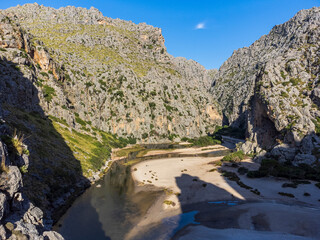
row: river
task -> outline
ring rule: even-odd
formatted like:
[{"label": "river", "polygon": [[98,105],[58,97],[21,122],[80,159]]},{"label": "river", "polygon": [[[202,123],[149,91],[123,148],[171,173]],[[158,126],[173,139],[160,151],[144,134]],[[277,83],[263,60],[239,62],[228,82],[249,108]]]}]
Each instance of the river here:
[{"label": "river", "polygon": [[[200,232],[208,235],[206,239],[212,239],[211,236],[221,236],[215,239],[245,239],[249,236],[259,239],[297,239],[301,240],[310,239],[302,236],[320,237],[319,231],[320,223],[315,220],[320,218],[320,208],[311,208],[299,203],[293,205],[292,202],[283,201],[277,197],[262,198],[258,195],[255,200],[225,199],[221,201],[204,201],[191,204],[182,205],[180,213],[163,219],[159,223],[138,229],[130,240],[179,239],[195,239],[192,234],[202,228]],[[147,212],[157,201],[165,196],[163,189],[159,189],[148,184],[142,187],[143,191],[135,191],[137,187],[132,177],[131,165],[126,163],[130,161],[135,163],[148,160],[155,162],[170,158],[180,158],[217,157],[225,154],[230,150],[218,150],[208,153],[189,154],[169,153],[137,158],[133,154],[129,159],[114,161],[107,174],[99,181],[86,190],[73,204],[54,227],[66,240],[121,240],[126,238],[132,229],[136,229],[142,220],[146,218]],[[215,182],[203,182],[199,180],[193,182],[194,176],[190,180],[193,184],[206,185],[206,189],[215,191],[219,197],[225,193],[216,187]],[[272,184],[271,180],[266,179],[263,185],[267,190]],[[250,194],[250,191],[239,188],[235,188],[239,192]],[[194,194],[201,194],[202,188],[196,188]],[[189,238],[184,238],[186,234],[191,234]],[[181,175],[190,178],[185,173]],[[301,186],[310,188],[315,186]],[[158,214],[157,210],[151,214]],[[231,234],[237,234],[238,238]],[[219,174],[214,172],[209,174]]]}]

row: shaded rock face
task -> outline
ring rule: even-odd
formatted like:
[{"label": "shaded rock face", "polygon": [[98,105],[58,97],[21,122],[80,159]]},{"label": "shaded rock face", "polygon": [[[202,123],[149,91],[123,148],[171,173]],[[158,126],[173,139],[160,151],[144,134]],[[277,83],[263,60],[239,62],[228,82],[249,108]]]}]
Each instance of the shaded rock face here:
[{"label": "shaded rock face", "polygon": [[0,140],[0,150],[2,162],[1,166],[0,179],[0,239],[38,239],[45,240],[43,239],[59,240],[63,239],[60,234],[50,231],[52,225],[52,221],[48,221],[49,219],[44,220],[44,215],[41,209],[33,205],[23,194],[23,186],[21,174],[17,166],[12,165],[5,150],[6,145]]},{"label": "shaded rock face", "polygon": [[[247,129],[247,140],[257,143],[259,147],[268,150],[280,144],[285,143],[291,148],[297,148],[296,155],[304,151],[301,146],[305,138],[312,139],[309,148],[317,148],[318,136],[314,133],[318,131],[317,127],[319,123],[319,101],[320,45],[320,8],[315,7],[308,10],[302,10],[286,23],[274,27],[268,35],[263,36],[250,46],[234,51],[233,55],[223,64],[213,79],[211,91],[219,104],[224,116],[224,122],[234,126],[239,126]],[[297,162],[306,157],[302,155]]]},{"label": "shaded rock face", "polygon": [[[14,7],[1,12],[3,23],[0,27],[2,34],[0,45],[4,48],[13,48],[24,49],[26,53],[30,55],[38,71],[32,76],[39,92],[40,102],[46,113],[65,120],[76,129],[85,128],[89,129],[93,127],[122,136],[132,136],[141,141],[153,142],[168,138],[172,134],[177,137],[196,137],[206,134],[207,129],[221,123],[221,118],[209,90],[211,78],[216,72],[212,70],[208,71],[197,62],[183,58],[175,58],[167,53],[163,37],[159,28],[155,28],[144,23],[139,24],[105,17],[95,8],[87,9],[70,7],[55,9],[34,4],[27,4],[22,6]],[[50,98],[46,97],[45,85],[53,89],[54,93]],[[25,59],[19,59],[19,63],[28,64]],[[20,26],[12,25],[12,20]],[[86,121],[77,121],[76,118]]]}]

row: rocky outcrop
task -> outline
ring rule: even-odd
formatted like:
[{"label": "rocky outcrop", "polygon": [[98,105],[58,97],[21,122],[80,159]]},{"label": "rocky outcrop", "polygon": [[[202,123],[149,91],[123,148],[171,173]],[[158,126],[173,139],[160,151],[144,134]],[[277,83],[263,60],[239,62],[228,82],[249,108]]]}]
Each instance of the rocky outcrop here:
[{"label": "rocky outcrop", "polygon": [[[131,22],[105,17],[95,8],[87,9],[71,7],[55,9],[34,4],[28,4],[2,11],[3,18],[13,19],[15,23],[19,23],[20,32],[27,34],[28,47],[24,48],[39,69],[34,81],[40,81],[40,85],[48,85],[55,93],[50,98],[44,99],[40,97],[41,105],[46,113],[66,120],[69,126],[74,126],[76,130],[93,127],[122,136],[130,136],[136,138],[140,141],[151,142],[174,137],[195,137],[206,134],[207,129],[221,123],[221,118],[209,91],[209,80],[215,71],[208,71],[202,66],[194,61],[181,58],[175,58],[167,53],[162,34],[160,29],[142,23],[137,25]],[[43,86],[37,86],[39,92],[44,92]],[[85,126],[81,125],[76,119],[84,120]],[[19,43],[11,47],[21,48]],[[8,42],[7,38],[3,38],[3,42]],[[217,114],[211,114],[213,108]],[[13,35],[8,31],[7,36]],[[20,39],[27,38],[21,35]]]},{"label": "rocky outcrop", "polygon": [[[31,239],[54,239],[59,237],[55,233],[47,232],[52,224],[51,219],[57,220],[77,196],[93,181],[100,178],[107,167],[111,149],[122,147],[129,143],[163,141],[178,139],[185,136],[190,138],[204,135],[222,121],[209,90],[209,80],[216,72],[207,70],[196,62],[182,58],[175,58],[167,53],[161,29],[147,25],[112,19],[103,16],[98,10],[69,7],[58,9],[49,8],[35,4],[27,4],[0,12],[0,137],[9,138],[8,147],[9,156],[5,160],[11,175],[0,174],[0,189],[8,194],[0,195],[0,215],[4,216],[0,233],[8,236],[14,233],[30,236]],[[23,137],[18,150],[13,145],[14,128]]]},{"label": "rocky outcrop", "polygon": [[0,239],[27,239],[50,240],[61,240],[63,239],[61,235],[55,232],[50,231],[52,223],[49,218],[44,219],[44,214],[40,208],[34,206],[23,193],[23,189],[22,176],[18,167],[13,165],[9,159],[8,153],[6,149],[6,145],[0,140],[0,159],[2,159],[0,175]]},{"label": "rocky outcrop", "polygon": [[250,149],[249,145],[254,146],[251,150],[258,151],[262,149],[269,150],[276,156],[299,163],[313,163],[317,158],[311,153],[317,151],[319,140],[319,120],[320,113],[319,109],[318,94],[320,50],[319,42],[320,38],[320,8],[315,7],[308,10],[302,10],[286,23],[274,27],[268,35],[262,37],[250,46],[236,51],[221,67],[213,79],[211,90],[219,105],[224,117],[224,123],[234,126],[239,126],[247,129],[247,140],[246,149]]}]

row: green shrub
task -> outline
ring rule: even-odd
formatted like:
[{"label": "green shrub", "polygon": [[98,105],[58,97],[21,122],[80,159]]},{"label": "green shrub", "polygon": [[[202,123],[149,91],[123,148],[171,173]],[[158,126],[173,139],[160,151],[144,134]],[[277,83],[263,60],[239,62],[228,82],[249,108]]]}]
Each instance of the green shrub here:
[{"label": "green shrub", "polygon": [[[259,170],[255,171],[249,171],[247,175],[248,177],[253,178],[264,177],[270,175],[270,176],[287,178],[290,179],[308,179],[313,180],[320,181],[320,167],[318,166],[313,167],[309,165],[305,164],[299,164],[299,166],[294,166],[289,163],[279,163],[277,160],[273,159],[263,159],[260,166]],[[294,184],[307,184],[308,181],[294,181]]]},{"label": "green shrub", "polygon": [[289,82],[290,81],[292,85],[292,86],[296,86],[300,84],[301,82],[302,81],[298,78],[290,78]]},{"label": "green shrub", "polygon": [[251,192],[257,195],[260,195],[260,191],[259,193],[258,189],[253,189],[255,190],[250,190]]},{"label": "green shrub", "polygon": [[221,141],[210,136],[203,136],[201,137],[193,139],[183,138],[182,137],[182,141],[187,141],[191,143],[192,143],[193,146],[203,147],[211,145],[221,144]]},{"label": "green shrub", "polygon": [[283,91],[282,90],[280,95],[285,98],[288,98],[290,96],[285,92]]},{"label": "green shrub", "polygon": [[86,122],[79,117],[77,115],[75,118],[76,123],[78,123],[82,126],[86,126]]},{"label": "green shrub", "polygon": [[47,85],[43,85],[43,91],[44,97],[47,102],[51,102],[51,101],[54,95],[55,96],[56,96],[54,88],[51,87]]},{"label": "green shrub", "polygon": [[320,136],[320,119],[318,116],[317,118],[313,120],[313,122],[315,126],[315,131],[318,136]]},{"label": "green shrub", "polygon": [[294,195],[290,193],[280,192],[278,192],[279,195],[286,196],[292,198],[294,198]]},{"label": "green shrub", "polygon": [[22,153],[28,156],[30,155],[30,153],[28,149],[23,149],[23,152]]},{"label": "green shrub", "polygon": [[186,142],[191,142],[191,139],[187,138],[188,137],[185,137],[181,138],[181,141]]},{"label": "green shrub", "polygon": [[288,187],[293,188],[297,188],[297,184],[293,183],[283,183],[282,186],[282,188],[290,188]]},{"label": "green shrub", "polygon": [[238,152],[234,152],[227,155],[222,158],[222,161],[226,161],[230,162],[231,161],[235,162],[239,162],[244,159],[245,153],[244,155],[243,151],[236,151]]},{"label": "green shrub", "polygon": [[286,79],[286,75],[285,75],[284,71],[281,70],[280,73],[282,78],[285,79]]},{"label": "green shrub", "polygon": [[94,85],[93,84],[92,82],[86,82],[85,84],[86,88],[88,88]]},{"label": "green shrub", "polygon": [[176,205],[173,201],[169,200],[165,200],[163,203],[167,205],[175,206]]},{"label": "green shrub", "polygon": [[176,138],[179,137],[177,134],[170,134],[168,137],[169,140],[172,141]]},{"label": "green shrub", "polygon": [[240,167],[239,169],[238,167],[238,173],[242,175],[243,175],[247,173],[248,173],[248,169],[244,167]]},{"label": "green shrub", "polygon": [[164,104],[164,108],[165,107],[167,111],[172,112],[172,111],[176,110],[176,108],[169,106],[171,105]]},{"label": "green shrub", "polygon": [[249,178],[258,178],[265,177],[269,174],[263,172],[257,171],[248,171],[247,176]]},{"label": "green shrub", "polygon": [[157,105],[153,102],[149,102],[149,106],[151,110],[154,110],[156,106]]},{"label": "green shrub", "polygon": [[28,172],[28,169],[26,165],[25,165],[21,167],[20,168],[20,172],[24,174]]},{"label": "green shrub", "polygon": [[49,77],[47,73],[45,72],[40,72],[41,75],[45,77]]}]

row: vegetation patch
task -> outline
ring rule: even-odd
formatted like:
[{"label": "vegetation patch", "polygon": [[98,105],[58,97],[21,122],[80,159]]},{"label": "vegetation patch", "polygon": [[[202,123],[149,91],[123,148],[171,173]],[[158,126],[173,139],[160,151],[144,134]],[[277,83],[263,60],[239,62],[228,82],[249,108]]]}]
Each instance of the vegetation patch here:
[{"label": "vegetation patch", "polygon": [[135,145],[129,148],[124,148],[120,149],[115,152],[115,156],[120,157],[128,157],[129,154],[134,152],[138,152],[145,149],[143,146],[139,145]]},{"label": "vegetation patch", "polygon": [[43,85],[43,89],[42,87],[44,97],[47,102],[51,102],[51,101],[54,95],[55,96],[56,96],[54,88],[51,87],[47,85]]},{"label": "vegetation patch", "polygon": [[283,183],[282,186],[282,188],[297,188],[298,185],[293,183]]},{"label": "vegetation patch", "polygon": [[278,192],[279,195],[288,197],[292,198],[296,197],[292,194],[290,193],[281,192]]},{"label": "vegetation patch", "polygon": [[244,159],[245,153],[244,155],[243,151],[238,151],[236,152],[235,152],[228,154],[222,158],[222,161],[229,162],[239,162]]},{"label": "vegetation patch", "polygon": [[[291,179],[300,180],[308,179],[311,180],[320,181],[320,166],[313,167],[307,164],[299,164],[298,166],[294,166],[289,163],[280,163],[274,159],[263,159],[260,166],[259,170],[255,171],[249,171],[246,175],[250,178],[256,178],[269,176],[280,177]],[[307,184],[307,181],[295,181],[294,184]]]},{"label": "vegetation patch", "polygon": [[248,189],[252,189],[253,188],[243,183],[240,179],[236,173],[223,170],[222,171],[222,176],[226,177],[228,180],[233,181],[235,181],[240,187],[250,190]]},{"label": "vegetation patch", "polygon": [[192,146],[203,147],[213,145],[221,144],[221,140],[218,139],[214,137],[210,136],[203,136],[198,138],[192,139],[190,139],[185,137],[180,140],[185,141],[190,142]]},{"label": "vegetation patch", "polygon": [[247,173],[248,171],[248,169],[244,167],[239,167],[238,169],[238,173],[241,175],[243,175]]},{"label": "vegetation patch", "polygon": [[257,195],[260,195],[260,191],[257,190],[259,189],[253,189],[255,190],[250,190],[251,192]]},{"label": "vegetation patch", "polygon": [[163,203],[170,206],[175,206],[176,205],[175,202],[174,202],[170,200],[165,200]]},{"label": "vegetation patch", "polygon": [[320,119],[318,116],[317,118],[313,120],[313,122],[315,126],[315,131],[318,136],[320,136]]}]

